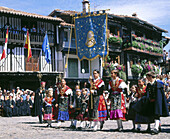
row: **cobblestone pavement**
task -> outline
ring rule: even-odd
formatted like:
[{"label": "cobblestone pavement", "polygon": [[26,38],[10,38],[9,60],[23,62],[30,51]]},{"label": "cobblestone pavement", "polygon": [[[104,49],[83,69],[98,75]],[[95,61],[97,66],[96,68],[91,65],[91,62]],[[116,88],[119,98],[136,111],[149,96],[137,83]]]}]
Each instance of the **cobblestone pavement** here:
[{"label": "cobblestone pavement", "polygon": [[[161,117],[162,127],[162,132],[157,135],[152,135],[148,133],[145,132],[145,131],[147,127],[146,125],[142,125],[142,129],[141,133],[133,132],[130,130],[132,127],[132,123],[131,121],[123,122],[124,130],[123,132],[118,132],[113,129],[117,129],[117,125],[116,121],[111,121],[109,120],[105,122],[104,127],[102,131],[98,130],[97,132],[94,132],[88,129],[80,131],[76,130],[72,130],[69,128],[70,124],[70,120],[64,123],[63,122],[61,128],[59,129],[56,128],[56,124],[54,121],[52,124],[52,128],[47,127],[47,123],[41,124],[38,123],[38,118],[36,117],[14,117],[10,118],[4,117],[0,117],[0,138],[6,139],[10,138],[19,139],[36,139],[43,138],[47,139],[54,138],[60,139],[63,138],[70,139],[72,138],[77,139],[75,138],[84,139],[91,139],[89,138],[96,139],[108,139],[106,138],[112,139],[116,138],[121,139],[137,139],[135,138],[141,139],[139,138],[146,139],[157,138],[166,139],[170,138],[170,117],[162,118]],[[151,127],[155,126],[152,123]]]}]

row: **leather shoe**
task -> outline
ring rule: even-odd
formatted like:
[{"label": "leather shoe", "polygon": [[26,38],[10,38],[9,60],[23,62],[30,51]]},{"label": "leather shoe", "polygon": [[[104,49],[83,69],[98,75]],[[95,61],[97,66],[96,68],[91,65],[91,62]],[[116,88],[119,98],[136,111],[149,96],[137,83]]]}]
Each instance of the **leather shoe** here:
[{"label": "leather shoe", "polygon": [[124,128],[117,128],[116,131],[121,132],[123,129]]},{"label": "leather shoe", "polygon": [[153,129],[152,132],[152,134],[158,134],[160,132],[156,129]]},{"label": "leather shoe", "polygon": [[140,132],[142,130],[139,128],[137,128],[137,132]]},{"label": "leather shoe", "polygon": [[103,128],[103,122],[100,126],[100,130],[104,129]]}]

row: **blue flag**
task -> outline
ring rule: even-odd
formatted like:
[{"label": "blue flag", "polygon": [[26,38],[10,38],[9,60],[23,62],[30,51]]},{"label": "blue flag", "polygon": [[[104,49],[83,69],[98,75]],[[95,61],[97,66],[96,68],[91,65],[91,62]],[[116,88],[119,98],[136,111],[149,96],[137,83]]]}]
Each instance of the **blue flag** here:
[{"label": "blue flag", "polygon": [[92,60],[98,57],[104,57],[108,55],[108,45],[106,33],[107,27],[107,16],[106,14],[103,14],[99,15],[89,15],[85,17],[83,16],[75,17],[75,27],[76,43],[77,55],[80,61],[81,60],[85,58],[85,59]]},{"label": "blue flag", "polygon": [[45,58],[48,64],[51,60],[51,52],[48,39],[47,32],[44,38],[43,44],[42,45],[42,49],[45,54]]}]

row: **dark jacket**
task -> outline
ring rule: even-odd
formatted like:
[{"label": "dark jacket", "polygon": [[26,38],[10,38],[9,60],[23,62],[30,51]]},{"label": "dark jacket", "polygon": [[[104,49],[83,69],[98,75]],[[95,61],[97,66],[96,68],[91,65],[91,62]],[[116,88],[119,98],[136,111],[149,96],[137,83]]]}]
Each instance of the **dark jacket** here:
[{"label": "dark jacket", "polygon": [[42,113],[41,109],[43,108],[43,100],[45,92],[45,90],[40,94],[39,95],[40,89],[39,87],[36,91],[34,100],[33,111],[33,116],[37,116],[41,114]]},{"label": "dark jacket", "polygon": [[[163,88],[163,85],[160,83],[156,81],[153,84],[153,85],[148,84],[146,90],[146,96],[143,96],[133,107],[134,110],[138,113],[145,116],[163,117],[165,117],[169,115],[167,106],[166,99]],[[155,101],[150,101],[153,100]]]},{"label": "dark jacket", "polygon": [[[14,100],[10,100],[12,101],[10,102],[9,98],[6,102],[5,100],[4,106],[4,109],[7,114],[8,112],[13,113],[11,114],[15,116],[19,113],[16,111],[18,111],[15,103]],[[12,105],[15,107],[11,108],[11,106]]]},{"label": "dark jacket", "polygon": [[25,100],[22,101],[20,100],[17,101],[18,112],[20,116],[25,116],[26,114],[26,105]]}]

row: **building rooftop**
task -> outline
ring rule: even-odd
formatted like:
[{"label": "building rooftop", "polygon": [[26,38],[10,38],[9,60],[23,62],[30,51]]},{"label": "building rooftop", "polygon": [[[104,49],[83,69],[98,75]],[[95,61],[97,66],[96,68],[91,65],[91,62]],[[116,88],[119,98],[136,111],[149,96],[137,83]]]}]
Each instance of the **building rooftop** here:
[{"label": "building rooftop", "polygon": [[56,10],[54,10],[48,15],[51,16],[56,12],[57,12],[61,13],[63,15],[67,15],[80,14],[81,12],[74,11],[68,10],[54,9]]},{"label": "building rooftop", "polygon": [[4,7],[0,7],[0,13],[4,13],[9,14],[18,15],[22,16],[31,17],[43,19],[49,20],[58,21],[62,22],[63,20],[62,19],[57,17],[45,16],[37,14],[25,12],[23,11],[15,10],[10,8]]},{"label": "building rooftop", "polygon": [[[137,21],[141,24],[143,24],[147,26],[149,26],[156,30],[167,33],[168,31],[161,28],[150,23],[148,23],[148,22],[141,19],[137,17],[137,14],[133,14],[133,16],[121,15],[111,14],[107,14],[113,17],[121,18],[124,19],[128,18],[134,20],[132,21]],[[71,15],[69,16],[76,14],[81,14],[81,12],[68,10],[54,9],[56,10],[54,10],[48,15],[51,16],[56,12],[60,13],[62,15]]]},{"label": "building rooftop", "polygon": [[136,16],[120,15],[113,14],[109,14],[110,16],[122,18],[123,19],[128,18],[134,20],[132,21],[137,21],[141,24],[144,24],[148,26],[152,26],[155,30],[158,30],[162,32],[168,33],[168,31],[159,27],[152,24],[146,21],[141,19]]}]

